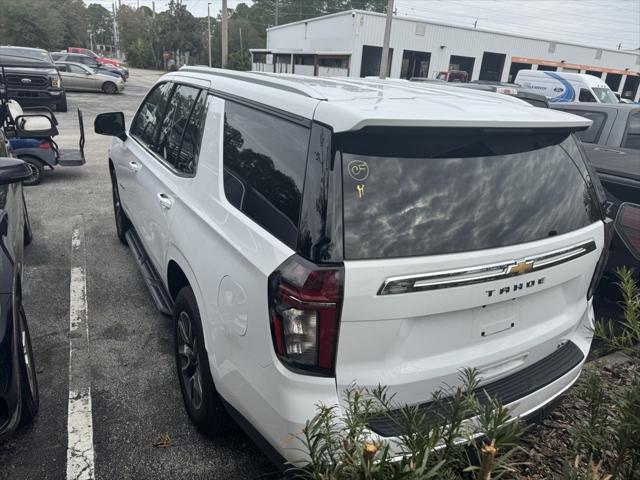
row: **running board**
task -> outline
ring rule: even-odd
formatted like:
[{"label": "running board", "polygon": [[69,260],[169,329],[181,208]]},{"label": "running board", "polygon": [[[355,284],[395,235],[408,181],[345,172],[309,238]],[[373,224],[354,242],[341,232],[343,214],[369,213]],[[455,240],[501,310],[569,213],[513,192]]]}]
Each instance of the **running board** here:
[{"label": "running board", "polygon": [[151,263],[137,234],[132,227],[125,234],[128,244],[133,252],[137,263],[141,271],[145,283],[148,288],[150,293],[157,308],[164,314],[171,316],[173,315],[174,303],[171,297],[165,288],[159,276]]}]

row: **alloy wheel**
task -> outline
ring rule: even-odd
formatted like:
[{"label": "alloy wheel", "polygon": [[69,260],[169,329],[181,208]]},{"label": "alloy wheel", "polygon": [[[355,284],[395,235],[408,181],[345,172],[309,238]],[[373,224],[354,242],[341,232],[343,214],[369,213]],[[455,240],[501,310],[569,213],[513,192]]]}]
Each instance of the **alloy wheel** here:
[{"label": "alloy wheel", "polygon": [[196,410],[201,410],[203,403],[203,388],[201,368],[198,356],[199,352],[199,341],[194,331],[192,321],[187,312],[182,311],[178,318],[178,343],[179,373],[182,377],[185,392],[192,407]]}]

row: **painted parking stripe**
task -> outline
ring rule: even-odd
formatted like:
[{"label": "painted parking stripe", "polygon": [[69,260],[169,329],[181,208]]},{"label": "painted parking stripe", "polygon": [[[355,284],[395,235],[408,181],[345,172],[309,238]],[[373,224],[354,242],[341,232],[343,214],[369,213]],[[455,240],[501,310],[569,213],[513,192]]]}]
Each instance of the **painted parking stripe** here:
[{"label": "painted parking stripe", "polygon": [[82,218],[77,218],[73,223],[71,258],[70,303],[69,362],[68,438],[67,457],[67,480],[91,480],[95,479],[92,415],[90,369],[88,342],[89,338],[86,281],[86,261],[84,241],[84,232],[82,226]]}]

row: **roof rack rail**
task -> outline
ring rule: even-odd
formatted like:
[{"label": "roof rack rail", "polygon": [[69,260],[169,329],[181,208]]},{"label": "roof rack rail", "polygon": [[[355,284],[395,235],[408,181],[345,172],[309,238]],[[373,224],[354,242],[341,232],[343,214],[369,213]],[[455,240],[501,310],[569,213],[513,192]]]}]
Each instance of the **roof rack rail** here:
[{"label": "roof rack rail", "polygon": [[296,85],[286,80],[286,78],[274,78],[273,76],[261,75],[257,72],[233,72],[228,70],[205,67],[187,66],[183,66],[178,70],[182,72],[204,73],[247,82],[297,94],[307,97],[317,99],[322,99],[326,98],[314,89],[309,87]]}]

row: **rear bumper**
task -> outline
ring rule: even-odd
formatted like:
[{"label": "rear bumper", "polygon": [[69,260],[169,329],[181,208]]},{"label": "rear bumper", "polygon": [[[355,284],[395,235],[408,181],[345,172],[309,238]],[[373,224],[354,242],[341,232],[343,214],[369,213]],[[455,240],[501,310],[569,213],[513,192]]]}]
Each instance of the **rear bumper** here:
[{"label": "rear bumper", "polygon": [[[341,405],[334,378],[309,377],[291,372],[276,361],[264,368],[242,388],[242,397],[235,401],[226,400],[235,408],[234,413],[243,417],[251,426],[249,435],[257,439],[256,443],[271,446],[270,458],[280,457],[291,463],[305,462],[308,457],[298,449],[305,449],[298,438],[307,421],[318,413],[317,405]],[[562,367],[545,382],[539,382],[541,386],[534,389],[521,389],[522,395],[515,399],[511,396],[505,397],[513,418],[528,417],[548,405],[573,385],[578,378],[590,348],[592,336],[589,328],[593,326],[593,310],[590,304],[580,322],[562,336],[563,345],[571,344],[572,354],[566,357]],[[512,377],[525,383],[529,382],[525,368],[502,378]],[[379,435],[372,431],[372,436],[387,441],[394,450],[398,437]],[[401,451],[393,451],[394,455],[402,455]],[[558,356],[556,352],[550,357]],[[544,358],[537,363],[545,362]]]},{"label": "rear bumper", "polygon": [[[531,395],[542,391],[548,386],[572,371],[577,367],[581,366],[585,359],[585,354],[572,342],[568,341],[557,349],[554,353],[527,367],[497,381],[484,384],[475,391],[475,395],[482,406],[489,405],[491,400],[495,399],[504,405],[512,405],[514,409],[517,403]],[[393,413],[389,415],[384,415],[372,418],[369,424],[369,428],[382,437],[395,437],[405,433],[399,422],[393,420]],[[438,404],[434,402],[426,402],[419,407],[424,416],[424,429],[428,428],[430,423],[437,422],[441,415],[446,415],[447,404],[446,400]]]}]

